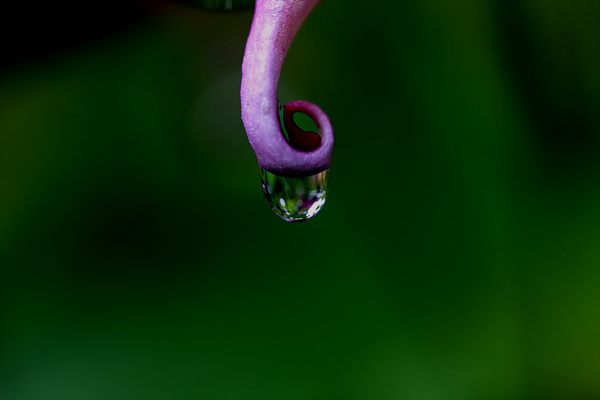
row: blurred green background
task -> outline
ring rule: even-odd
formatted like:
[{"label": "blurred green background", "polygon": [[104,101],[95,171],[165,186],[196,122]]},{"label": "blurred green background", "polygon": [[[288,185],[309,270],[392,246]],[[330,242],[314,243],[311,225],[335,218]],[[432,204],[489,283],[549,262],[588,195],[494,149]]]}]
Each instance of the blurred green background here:
[{"label": "blurred green background", "polygon": [[[9,36],[0,75],[0,400],[174,399],[334,400],[453,399],[591,400],[600,398],[600,2],[593,0],[425,0],[401,2],[329,0],[319,5],[299,33],[286,60],[279,89],[282,102],[303,99],[319,104],[329,115],[337,132],[330,193],[325,209],[311,221],[293,225],[278,219],[267,206],[261,191],[257,164],[239,117],[240,66],[253,11],[219,12],[177,4],[123,2],[44,8],[42,13],[16,7],[3,14],[17,34]],[[92,24],[100,11],[103,23]]]}]

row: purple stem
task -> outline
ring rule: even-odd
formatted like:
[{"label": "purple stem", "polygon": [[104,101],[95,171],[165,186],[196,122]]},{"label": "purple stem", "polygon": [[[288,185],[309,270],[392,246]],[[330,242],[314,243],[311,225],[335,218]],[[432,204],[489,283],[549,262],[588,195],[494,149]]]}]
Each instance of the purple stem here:
[{"label": "purple stem", "polygon": [[[282,66],[291,43],[296,33],[311,11],[322,0],[258,0],[251,29],[247,43],[242,68],[241,101],[242,119],[251,145],[256,154],[260,167],[277,175],[295,177],[313,175],[329,168],[334,144],[333,129],[328,117],[317,105],[304,101],[295,101],[285,105],[295,112],[302,112],[308,115],[316,122],[322,140],[315,149],[307,148],[300,150],[291,146],[283,134],[279,118],[279,104],[277,94],[277,88]],[[294,128],[295,134],[300,130]]]}]

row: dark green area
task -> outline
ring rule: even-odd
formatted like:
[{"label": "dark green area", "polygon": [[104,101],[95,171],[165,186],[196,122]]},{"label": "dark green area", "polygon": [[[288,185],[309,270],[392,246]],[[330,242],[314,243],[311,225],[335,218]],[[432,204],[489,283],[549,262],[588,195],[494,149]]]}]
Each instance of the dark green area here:
[{"label": "dark green area", "polygon": [[205,10],[209,10],[226,12],[253,9],[255,4],[255,0],[169,0],[175,3],[183,4]]},{"label": "dark green area", "polygon": [[471,399],[578,400],[600,399],[600,9],[600,2],[589,0],[430,0],[373,3],[327,0],[317,7],[295,40],[284,67],[279,93],[282,103],[302,99],[316,103],[330,115],[337,137],[328,202],[318,217],[300,224],[283,223],[268,207],[261,191],[258,167],[241,123],[239,101],[240,68],[252,12],[216,13],[174,5],[160,9],[116,34],[3,70],[0,79],[0,400],[180,399],[233,400],[467,400]]}]

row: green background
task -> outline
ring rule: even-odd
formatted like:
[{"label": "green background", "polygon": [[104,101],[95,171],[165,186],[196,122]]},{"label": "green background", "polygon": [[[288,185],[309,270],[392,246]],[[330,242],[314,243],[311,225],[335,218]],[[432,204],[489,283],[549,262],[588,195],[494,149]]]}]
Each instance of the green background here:
[{"label": "green background", "polygon": [[433,0],[376,2],[329,0],[320,4],[298,34],[285,63],[279,90],[282,102],[303,99],[319,104],[329,115],[337,133],[329,199],[320,215],[305,223],[285,223],[272,213],[262,196],[257,165],[240,120],[239,94],[240,66],[253,12],[219,13],[177,4],[159,6],[121,31],[3,69],[0,79],[0,400],[174,399],[241,400],[438,400],[454,399],[591,400],[600,397],[600,2],[592,0]]}]

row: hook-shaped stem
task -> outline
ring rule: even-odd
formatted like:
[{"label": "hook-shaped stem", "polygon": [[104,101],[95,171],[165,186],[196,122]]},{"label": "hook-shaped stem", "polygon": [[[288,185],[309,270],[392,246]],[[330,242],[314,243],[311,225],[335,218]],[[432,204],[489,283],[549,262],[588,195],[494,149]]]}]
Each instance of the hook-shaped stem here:
[{"label": "hook-shaped stem", "polygon": [[[322,0],[258,0],[251,29],[247,43],[242,68],[241,100],[242,118],[251,145],[256,154],[260,168],[279,175],[295,177],[313,175],[329,168],[334,144],[333,129],[328,117],[317,105],[304,101],[295,101],[286,105],[284,119],[290,135],[290,143],[284,137],[279,119],[279,108],[277,89],[282,66],[291,43],[296,33],[311,11]],[[306,113],[316,122],[320,135],[320,141],[310,132],[304,132],[295,125],[292,116],[296,112]]]}]

